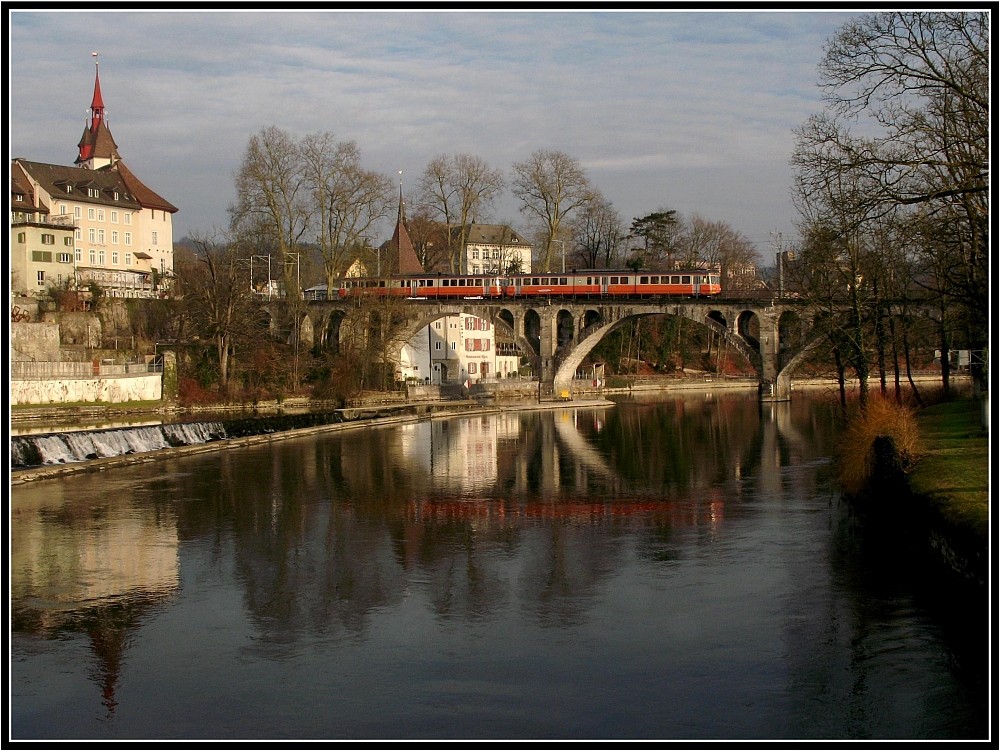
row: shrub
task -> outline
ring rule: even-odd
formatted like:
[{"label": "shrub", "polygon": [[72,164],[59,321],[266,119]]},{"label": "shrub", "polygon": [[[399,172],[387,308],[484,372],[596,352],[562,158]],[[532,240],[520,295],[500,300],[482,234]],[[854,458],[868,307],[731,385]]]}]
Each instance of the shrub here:
[{"label": "shrub", "polygon": [[869,400],[866,408],[849,419],[838,456],[838,469],[841,486],[850,494],[857,494],[886,478],[876,476],[881,472],[892,471],[906,474],[911,469],[920,451],[918,427],[912,410],[878,394],[873,394]]}]

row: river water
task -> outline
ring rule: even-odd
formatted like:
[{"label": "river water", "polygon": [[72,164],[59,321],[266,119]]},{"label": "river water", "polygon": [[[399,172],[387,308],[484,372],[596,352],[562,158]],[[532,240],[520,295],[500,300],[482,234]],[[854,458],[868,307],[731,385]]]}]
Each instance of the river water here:
[{"label": "river water", "polygon": [[11,490],[11,739],[658,739],[675,740],[904,739],[988,739],[988,615],[985,597],[940,585],[907,548],[853,525],[830,480],[830,458],[838,443],[837,412],[827,400],[799,396],[787,404],[759,405],[756,398],[710,393],[597,408],[509,412],[322,434],[15,486]]}]

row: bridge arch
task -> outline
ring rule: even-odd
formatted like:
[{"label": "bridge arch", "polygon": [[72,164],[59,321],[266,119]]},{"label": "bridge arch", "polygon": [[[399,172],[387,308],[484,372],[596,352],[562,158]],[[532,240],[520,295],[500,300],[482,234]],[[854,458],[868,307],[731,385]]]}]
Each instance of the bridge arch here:
[{"label": "bridge arch", "polygon": [[[676,299],[661,301],[626,299],[573,300],[554,297],[550,300],[506,298],[500,299],[467,299],[451,301],[404,300],[400,310],[412,335],[439,317],[468,313],[493,322],[495,327],[517,344],[523,355],[533,363],[535,372],[545,389],[570,382],[583,359],[603,337],[630,319],[663,314],[686,318],[709,329],[753,364],[762,384],[762,400],[788,398],[782,387],[786,379],[777,378],[786,369],[790,372],[801,360],[799,354],[807,345],[812,348],[808,308],[803,301],[776,300]],[[312,306],[342,309],[340,315],[328,314],[316,328],[321,341],[329,343],[339,320],[341,336],[354,306],[350,301],[310,301],[310,313]]]}]

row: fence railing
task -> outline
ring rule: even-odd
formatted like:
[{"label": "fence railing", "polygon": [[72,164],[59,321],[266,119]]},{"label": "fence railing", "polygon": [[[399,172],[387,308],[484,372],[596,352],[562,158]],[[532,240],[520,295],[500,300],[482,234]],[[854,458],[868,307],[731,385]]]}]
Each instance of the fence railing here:
[{"label": "fence railing", "polygon": [[133,377],[144,376],[154,373],[162,373],[162,363],[128,363],[124,364],[81,362],[16,361],[11,363],[11,376],[13,380],[50,380],[107,377]]}]

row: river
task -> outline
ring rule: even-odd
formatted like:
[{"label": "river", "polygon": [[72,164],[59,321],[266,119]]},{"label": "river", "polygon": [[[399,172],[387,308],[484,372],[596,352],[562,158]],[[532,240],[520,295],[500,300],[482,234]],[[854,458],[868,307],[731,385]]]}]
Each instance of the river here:
[{"label": "river", "polygon": [[838,444],[837,410],[828,399],[797,395],[790,404],[760,405],[754,396],[707,393],[618,403],[614,407],[497,413],[320,434],[30,483],[11,488],[10,734],[13,740],[241,739],[246,740],[584,740],[948,740],[989,738],[987,598],[938,582],[911,550],[853,524],[831,480],[831,458]]}]

